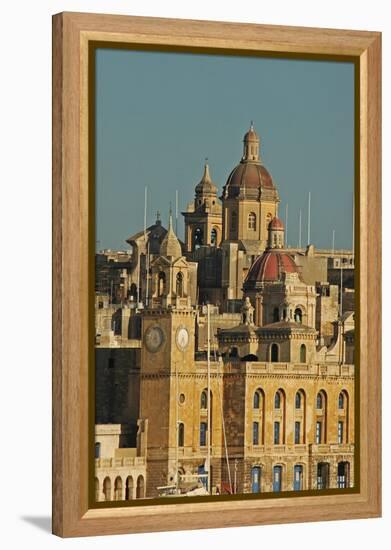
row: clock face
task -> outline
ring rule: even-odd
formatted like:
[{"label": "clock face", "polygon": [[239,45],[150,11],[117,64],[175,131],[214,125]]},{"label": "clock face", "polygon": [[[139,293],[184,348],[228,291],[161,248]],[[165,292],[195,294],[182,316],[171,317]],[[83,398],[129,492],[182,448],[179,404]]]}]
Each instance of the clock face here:
[{"label": "clock face", "polygon": [[161,346],[163,344],[164,336],[163,332],[161,328],[157,326],[153,326],[148,328],[145,334],[145,342],[147,349],[151,352],[156,352]]},{"label": "clock face", "polygon": [[186,349],[189,343],[189,334],[188,330],[184,327],[182,327],[177,330],[176,336],[176,340],[178,348],[183,351]]}]

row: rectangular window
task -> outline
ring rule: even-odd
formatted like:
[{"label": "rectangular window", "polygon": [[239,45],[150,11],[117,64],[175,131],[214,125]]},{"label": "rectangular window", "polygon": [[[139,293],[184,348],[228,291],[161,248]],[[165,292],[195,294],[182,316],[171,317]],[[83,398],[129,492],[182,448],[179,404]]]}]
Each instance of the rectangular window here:
[{"label": "rectangular window", "polygon": [[275,423],[274,421],[274,444],[278,445],[279,443],[280,445],[280,422],[276,421]]},{"label": "rectangular window", "polygon": [[319,421],[317,421],[316,424],[316,443],[319,444],[322,442],[322,423]]},{"label": "rectangular window", "polygon": [[206,446],[207,442],[207,423],[205,422],[201,422],[200,425],[200,445],[201,447]]},{"label": "rectangular window", "polygon": [[338,443],[341,444],[343,443],[343,421],[339,421],[338,424]]},{"label": "rectangular window", "polygon": [[295,444],[300,444],[301,442],[301,425],[299,421],[296,421],[295,424]]},{"label": "rectangular window", "polygon": [[253,445],[259,445],[259,423],[257,422],[253,422]]}]

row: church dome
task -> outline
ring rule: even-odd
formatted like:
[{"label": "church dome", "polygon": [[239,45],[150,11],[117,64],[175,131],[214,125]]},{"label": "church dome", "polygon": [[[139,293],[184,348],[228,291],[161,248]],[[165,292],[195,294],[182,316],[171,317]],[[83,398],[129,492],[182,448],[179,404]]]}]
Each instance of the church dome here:
[{"label": "church dome", "polygon": [[251,163],[247,161],[242,161],[231,171],[224,189],[225,195],[229,198],[233,198],[239,195],[241,191],[245,192],[247,190],[265,190],[276,191],[272,178],[267,169],[262,164],[256,163]]},{"label": "church dome", "polygon": [[266,251],[254,261],[250,268],[245,281],[245,286],[266,282],[278,282],[283,280],[283,275],[287,273],[298,273],[298,268],[293,258],[287,252],[276,249],[272,249]]},{"label": "church dome", "polygon": [[271,221],[268,228],[270,230],[284,230],[284,225],[280,218],[276,217],[274,217]]},{"label": "church dome", "polygon": [[172,223],[172,218],[170,214],[169,227],[167,232],[160,246],[160,255],[167,257],[178,258],[182,256],[182,250],[181,245],[178,239],[173,230]]}]

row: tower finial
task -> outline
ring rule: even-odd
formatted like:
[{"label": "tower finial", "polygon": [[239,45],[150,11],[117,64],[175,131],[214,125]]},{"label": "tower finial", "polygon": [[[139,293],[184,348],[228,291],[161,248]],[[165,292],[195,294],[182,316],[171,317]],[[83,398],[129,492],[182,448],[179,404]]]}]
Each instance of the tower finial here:
[{"label": "tower finial", "polygon": [[156,221],[159,222],[160,222],[161,218],[161,215],[159,210],[157,210],[156,215]]},{"label": "tower finial", "polygon": [[169,213],[169,229],[173,230],[172,221],[172,204],[170,200]]},{"label": "tower finial", "polygon": [[254,131],[252,130],[254,130],[254,125],[253,120],[251,120],[250,125],[250,130]]}]

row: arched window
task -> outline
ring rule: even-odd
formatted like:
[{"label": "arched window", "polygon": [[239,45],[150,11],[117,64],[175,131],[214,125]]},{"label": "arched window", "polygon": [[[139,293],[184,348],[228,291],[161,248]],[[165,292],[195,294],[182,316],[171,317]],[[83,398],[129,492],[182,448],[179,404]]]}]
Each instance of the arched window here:
[{"label": "arched window", "polygon": [[281,395],[280,391],[277,391],[275,395],[274,402],[274,408],[276,409],[280,409],[281,407]]},{"label": "arched window", "polygon": [[275,307],[273,311],[273,322],[278,322],[280,320],[279,317],[279,308],[277,307]]},{"label": "arched window", "polygon": [[184,447],[184,425],[183,423],[179,423],[178,426],[178,447]]},{"label": "arched window", "polygon": [[132,500],[133,498],[133,490],[134,484],[132,476],[128,476],[126,480],[126,491],[125,496],[126,500]]},{"label": "arched window", "polygon": [[261,392],[260,390],[256,390],[255,394],[254,392],[253,404],[253,408],[256,409],[260,409],[261,407],[261,401],[262,399]]},{"label": "arched window", "polygon": [[232,358],[237,358],[238,356],[238,349],[237,347],[233,347],[233,349],[232,347],[229,353],[229,357]]},{"label": "arched window", "polygon": [[338,407],[341,411],[342,410],[345,408],[345,396],[343,392],[340,392],[338,400]]},{"label": "arched window", "polygon": [[144,493],[144,479],[142,475],[139,475],[138,480],[137,478],[136,494],[136,498],[142,498],[145,496]]},{"label": "arched window", "polygon": [[99,482],[98,478],[95,478],[95,500],[97,503],[100,499],[100,493]]},{"label": "arched window", "polygon": [[255,231],[256,229],[256,215],[254,212],[250,212],[248,215],[248,229],[251,230]]},{"label": "arched window", "polygon": [[203,392],[202,390],[200,404],[201,409],[207,409],[207,392],[205,389]]},{"label": "arched window", "polygon": [[195,229],[194,234],[194,248],[197,249],[204,244],[203,241],[203,232],[202,228],[199,227]]},{"label": "arched window", "polygon": [[302,396],[301,392],[298,391],[296,394],[295,399],[295,408],[297,409],[301,409],[302,405]]},{"label": "arched window", "polygon": [[95,445],[95,459],[99,459],[100,458],[101,448],[101,444],[98,442],[96,442]]},{"label": "arched window", "polygon": [[322,409],[323,407],[323,395],[320,391],[317,395],[316,402],[316,408],[318,409]]},{"label": "arched window", "polygon": [[234,210],[231,215],[231,231],[236,231],[237,227],[237,214]]},{"label": "arched window", "polygon": [[271,346],[270,351],[270,358],[271,362],[278,362],[279,360],[279,348],[277,344],[275,343],[274,342]]},{"label": "arched window", "polygon": [[182,272],[178,272],[176,276],[176,296],[179,297],[183,297],[183,276]]},{"label": "arched window", "polygon": [[212,228],[211,233],[211,246],[217,246],[217,230],[216,228]]},{"label": "arched window", "polygon": [[163,296],[165,290],[165,286],[166,278],[165,273],[161,271],[158,276],[158,295],[159,297]]},{"label": "arched window", "polygon": [[302,323],[302,310],[300,308],[296,308],[294,312],[294,316],[295,322],[300,323]]},{"label": "arched window", "polygon": [[103,486],[103,491],[105,499],[105,501],[110,501],[111,499],[111,481],[109,477],[107,477],[104,479]]},{"label": "arched window", "polygon": [[118,476],[115,480],[114,487],[114,500],[119,501],[117,500],[122,500],[122,481],[121,477]]},{"label": "arched window", "polygon": [[316,406],[317,412],[315,428],[316,428],[315,436],[315,440],[316,444],[322,444],[326,443],[327,435],[327,396],[324,390],[321,390],[316,397]]},{"label": "arched window", "polygon": [[306,363],[306,347],[303,343],[300,348],[300,363]]}]

